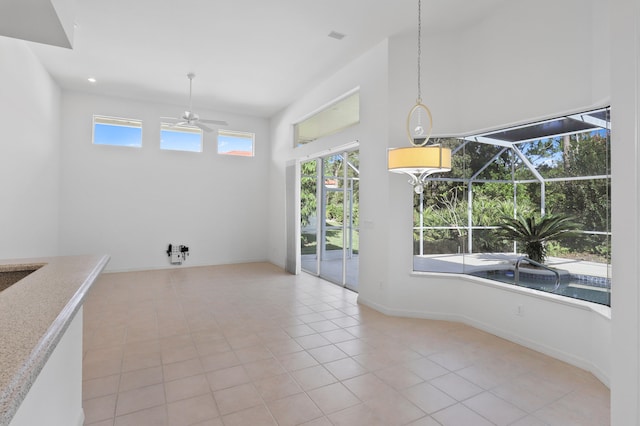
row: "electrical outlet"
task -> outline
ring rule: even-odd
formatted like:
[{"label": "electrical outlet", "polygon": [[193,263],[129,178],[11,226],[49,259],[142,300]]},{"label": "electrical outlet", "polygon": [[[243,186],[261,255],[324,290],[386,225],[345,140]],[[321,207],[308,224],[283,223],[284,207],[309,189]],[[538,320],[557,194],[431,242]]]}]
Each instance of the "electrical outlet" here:
[{"label": "electrical outlet", "polygon": [[517,305],[516,308],[515,312],[517,316],[524,316],[524,310],[523,305]]}]

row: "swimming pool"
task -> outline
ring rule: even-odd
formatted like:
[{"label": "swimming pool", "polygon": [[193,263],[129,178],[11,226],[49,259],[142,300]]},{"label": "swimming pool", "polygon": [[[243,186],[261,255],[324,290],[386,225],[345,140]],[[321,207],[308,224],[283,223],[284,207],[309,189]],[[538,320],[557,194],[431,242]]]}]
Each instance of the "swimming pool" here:
[{"label": "swimming pool", "polygon": [[[554,275],[550,276],[541,274],[525,272],[521,270],[518,285],[524,287],[564,296],[588,301],[608,306],[610,306],[610,278],[571,274],[567,273],[562,275],[559,286],[556,289],[555,279]],[[495,270],[487,270],[477,271],[469,274],[471,275],[498,281],[509,284],[516,285],[513,269],[497,269]]]}]

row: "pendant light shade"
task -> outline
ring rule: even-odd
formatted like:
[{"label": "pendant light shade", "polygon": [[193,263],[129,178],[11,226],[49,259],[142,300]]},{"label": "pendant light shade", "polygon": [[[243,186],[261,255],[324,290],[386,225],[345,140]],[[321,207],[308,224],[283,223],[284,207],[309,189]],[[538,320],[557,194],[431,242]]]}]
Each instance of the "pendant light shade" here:
[{"label": "pendant light shade", "polygon": [[401,148],[393,148],[388,151],[388,170],[397,173],[407,173],[417,175],[427,175],[440,172],[447,172],[451,170],[451,149],[442,147],[439,143],[434,145],[405,147]]}]

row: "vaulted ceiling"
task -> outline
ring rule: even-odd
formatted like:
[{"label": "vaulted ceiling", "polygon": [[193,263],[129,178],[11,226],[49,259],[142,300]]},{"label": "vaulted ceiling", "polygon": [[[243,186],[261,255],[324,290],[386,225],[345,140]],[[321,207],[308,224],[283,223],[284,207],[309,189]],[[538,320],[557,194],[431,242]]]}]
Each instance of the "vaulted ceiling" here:
[{"label": "vaulted ceiling", "polygon": [[[73,50],[31,42],[32,49],[62,88],[72,90],[174,104],[188,103],[189,83],[186,74],[193,71],[196,75],[193,85],[193,104],[198,107],[268,117],[289,104],[307,88],[390,36],[417,29],[417,0],[185,0],[180,2],[161,0],[76,0],[74,16]],[[489,14],[505,0],[423,0],[423,36],[467,26]],[[342,39],[329,36],[332,32],[344,35]],[[96,83],[87,82],[89,77],[96,78]]]}]

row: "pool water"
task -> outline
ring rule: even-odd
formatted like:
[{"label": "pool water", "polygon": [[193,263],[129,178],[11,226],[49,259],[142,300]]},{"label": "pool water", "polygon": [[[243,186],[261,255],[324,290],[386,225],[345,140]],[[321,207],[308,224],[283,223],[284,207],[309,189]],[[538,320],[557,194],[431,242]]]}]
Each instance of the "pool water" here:
[{"label": "pool water", "polygon": [[[532,274],[521,272],[518,284],[520,286],[564,296],[610,306],[610,281],[605,278],[580,275],[573,275],[569,274],[561,279],[559,287],[555,289],[555,276],[536,276]],[[494,280],[509,284],[515,285],[514,270],[488,270],[471,273],[471,275]]]}]

